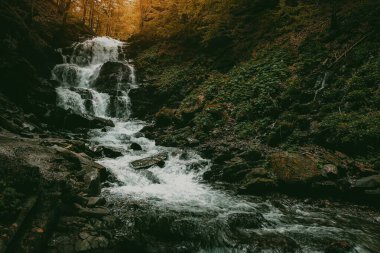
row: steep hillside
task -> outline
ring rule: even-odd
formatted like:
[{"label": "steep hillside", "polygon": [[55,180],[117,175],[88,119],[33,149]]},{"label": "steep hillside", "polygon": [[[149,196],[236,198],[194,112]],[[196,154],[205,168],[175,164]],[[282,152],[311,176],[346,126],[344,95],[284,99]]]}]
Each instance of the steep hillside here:
[{"label": "steep hillside", "polygon": [[220,26],[209,41],[198,40],[200,33],[190,33],[163,39],[135,38],[131,47],[136,51],[135,60],[143,87],[131,92],[136,116],[145,117],[150,114],[156,123],[156,128],[146,128],[146,133],[165,145],[194,146],[213,159],[215,165],[213,171],[206,175],[206,179],[227,181],[244,185],[241,190],[266,191],[281,186],[298,191],[301,186],[319,193],[323,192],[344,193],[353,186],[348,183],[365,176],[378,175],[380,168],[379,153],[380,149],[379,76],[380,7],[377,1],[337,1],[335,6],[328,2],[276,1],[270,2],[256,1],[238,13],[232,9],[226,26]]},{"label": "steep hillside", "polygon": [[53,66],[62,60],[60,54],[54,51],[55,48],[69,45],[80,37],[93,34],[73,19],[63,28],[61,24],[63,18],[57,11],[57,7],[53,1],[46,1],[38,0],[34,1],[22,0],[20,1],[1,1],[0,6],[0,27],[1,31],[0,40],[0,81],[1,79],[0,91],[6,95],[17,104],[31,111],[43,112],[47,104],[55,104],[55,90],[54,83],[50,82],[50,72]]}]

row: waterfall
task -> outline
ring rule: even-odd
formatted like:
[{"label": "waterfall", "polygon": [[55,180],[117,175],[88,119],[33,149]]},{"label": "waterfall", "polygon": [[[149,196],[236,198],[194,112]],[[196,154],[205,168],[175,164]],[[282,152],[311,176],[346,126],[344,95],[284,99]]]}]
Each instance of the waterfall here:
[{"label": "waterfall", "polygon": [[[105,117],[128,118],[130,115],[130,100],[128,96],[129,89],[135,86],[136,81],[134,67],[125,60],[121,58],[119,53],[124,43],[107,37],[98,37],[79,43],[74,44],[72,47],[70,55],[65,55],[63,50],[58,50],[62,55],[64,63],[55,66],[52,72],[52,78],[58,81],[61,85],[57,90],[58,100],[57,105],[65,109],[70,109],[79,114],[85,114],[100,117]],[[124,66],[129,70],[129,74],[127,82],[124,77],[125,73],[121,67],[116,77],[117,83],[116,93],[110,95],[104,88],[100,89],[97,86],[99,79],[103,78],[103,83],[107,84],[107,76],[103,77],[99,76],[102,72],[104,65],[110,62],[120,64],[119,66]],[[109,89],[112,90],[112,81],[109,81]]]}]

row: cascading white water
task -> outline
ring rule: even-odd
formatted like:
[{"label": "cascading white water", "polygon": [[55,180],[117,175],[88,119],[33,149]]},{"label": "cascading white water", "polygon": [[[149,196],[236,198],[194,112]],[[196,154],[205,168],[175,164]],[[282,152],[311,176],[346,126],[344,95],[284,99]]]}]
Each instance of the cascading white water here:
[{"label": "cascading white water", "polygon": [[[116,108],[112,119],[115,123],[115,127],[104,130],[94,130],[90,132],[92,144],[109,147],[122,152],[123,156],[116,158],[104,158],[98,161],[112,172],[120,183],[115,183],[103,191],[103,195],[114,204],[114,212],[118,213],[132,233],[137,233],[142,230],[137,224],[145,219],[138,216],[140,213],[157,216],[157,220],[167,216],[167,220],[176,215],[170,229],[176,235],[190,233],[186,240],[200,240],[205,246],[198,252],[290,252],[286,248],[288,242],[284,238],[298,242],[297,252],[323,252],[326,245],[332,239],[355,240],[355,245],[351,252],[376,252],[380,245],[374,232],[368,233],[362,226],[371,227],[373,232],[375,227],[370,221],[361,219],[350,213],[338,217],[333,209],[321,209],[303,204],[283,203],[274,205],[267,199],[232,196],[227,192],[215,189],[202,181],[202,174],[209,169],[210,163],[194,152],[158,146],[138,132],[147,124],[141,121],[130,119],[131,103],[128,94],[130,88],[137,88],[134,67],[124,59],[119,59],[122,42],[108,38],[102,37],[75,44],[71,54],[64,57],[67,62],[56,66],[53,71],[53,78],[61,83],[61,87],[57,88],[58,105],[65,109],[70,109],[77,113],[111,118],[110,107]],[[123,73],[111,73],[118,75],[111,87],[115,87],[117,95],[97,91],[96,83],[102,68],[108,62],[116,62],[126,66],[130,73],[127,88],[123,83]],[[136,170],[129,164],[135,160],[152,156],[165,151],[169,155],[164,167],[154,166],[145,170]],[[262,218],[259,226],[251,226],[251,220],[256,218]],[[143,150],[133,150],[129,147],[133,143],[139,144]],[[272,241],[280,245],[272,247],[267,238],[280,238]],[[266,250],[260,251],[255,248],[259,244],[267,246]],[[133,206],[137,211],[130,210],[128,206]],[[240,217],[237,224],[231,222]],[[184,232],[175,230],[179,226]],[[123,214],[125,208],[128,214]],[[282,246],[286,249],[277,248]]]},{"label": "cascading white water", "polygon": [[106,37],[97,37],[85,41],[81,43],[76,43],[74,47],[73,53],[70,58],[70,62],[82,66],[91,66],[95,65],[102,64],[109,61],[118,61],[119,55],[119,49],[123,43],[117,40]]},{"label": "cascading white water", "polygon": [[[52,78],[60,82],[61,87],[57,88],[58,102],[58,106],[66,109],[70,109],[77,113],[91,115],[99,117],[110,117],[109,107],[112,99],[108,93],[97,91],[95,85],[101,69],[104,64],[108,62],[116,62],[124,65],[128,67],[132,74],[128,85],[132,88],[135,84],[134,69],[125,59],[119,59],[119,51],[123,43],[117,40],[106,37],[97,37],[74,45],[70,55],[63,55],[64,63],[56,66],[52,72]],[[130,115],[130,101],[128,95],[128,89],[124,90],[120,90],[114,100],[122,102],[117,104],[123,108],[116,108],[118,116],[126,118]],[[118,82],[122,82],[122,73],[117,77]],[[62,54],[64,50],[59,50]],[[117,86],[120,87],[119,83]]]},{"label": "cascading white water", "polygon": [[108,94],[104,93],[99,93],[93,90],[89,90],[91,91],[93,107],[94,111],[94,115],[98,117],[103,117],[107,115],[107,111],[110,101],[110,97]]},{"label": "cascading white water", "polygon": [[[92,141],[106,146],[115,148],[124,152],[124,156],[116,159],[106,158],[98,162],[110,169],[123,184],[122,186],[109,187],[108,191],[117,197],[127,197],[133,199],[140,200],[149,199],[153,205],[168,207],[178,210],[195,210],[200,208],[203,211],[207,209],[217,211],[230,212],[238,210],[252,209],[255,205],[251,203],[239,202],[221,192],[212,189],[208,185],[200,183],[202,179],[202,175],[208,168],[209,164],[207,160],[203,159],[195,153],[190,151],[186,152],[175,148],[171,148],[156,146],[155,142],[137,134],[146,124],[140,121],[131,121],[127,122],[117,122],[115,128],[103,133],[99,130],[94,130]],[[169,152],[169,157],[163,169],[156,166],[146,170],[150,172],[156,177],[159,183],[153,182],[147,178],[145,174],[132,168],[130,164],[132,161],[151,156],[162,152]],[[142,151],[136,151],[129,149],[129,143],[137,143],[142,146]],[[197,169],[191,169],[195,167],[196,165]]]},{"label": "cascading white water", "polygon": [[56,89],[57,95],[57,105],[65,109],[70,109],[74,111],[75,113],[84,114],[86,113],[86,109],[84,103],[85,103],[84,99],[82,99],[81,95],[69,89],[61,87],[60,87]]}]

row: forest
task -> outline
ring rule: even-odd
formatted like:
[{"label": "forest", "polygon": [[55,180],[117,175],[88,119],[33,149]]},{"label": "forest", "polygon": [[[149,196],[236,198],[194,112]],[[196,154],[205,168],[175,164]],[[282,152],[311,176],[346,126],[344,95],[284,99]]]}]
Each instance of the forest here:
[{"label": "forest", "polygon": [[379,253],[380,248],[380,1],[374,0],[4,0],[0,1],[0,253],[294,253]]}]

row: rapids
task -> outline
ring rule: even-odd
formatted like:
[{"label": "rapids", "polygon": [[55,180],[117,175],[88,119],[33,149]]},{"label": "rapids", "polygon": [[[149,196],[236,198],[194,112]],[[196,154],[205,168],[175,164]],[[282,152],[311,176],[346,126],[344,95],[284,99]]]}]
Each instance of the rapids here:
[{"label": "rapids", "polygon": [[[74,45],[69,49],[61,50],[65,63],[56,66],[52,72],[52,77],[62,85],[57,89],[59,106],[77,113],[112,119],[116,127],[99,130],[91,130],[89,142],[94,146],[105,146],[122,152],[123,156],[116,158],[104,158],[96,161],[104,166],[114,175],[115,180],[103,189],[103,194],[111,204],[113,213],[123,221],[123,225],[118,236],[132,252],[323,252],[330,243],[348,242],[353,245],[349,252],[380,252],[380,218],[378,214],[363,210],[359,207],[337,204],[324,207],[320,207],[284,197],[280,199],[268,199],[260,197],[238,196],[221,187],[203,181],[202,174],[210,168],[210,162],[191,150],[157,146],[154,141],[146,138],[140,132],[147,123],[130,117],[131,113],[131,102],[128,96],[128,90],[138,88],[134,67],[123,55],[123,43],[107,37],[98,37]],[[168,159],[162,168],[155,166],[145,170],[134,170],[130,164],[134,160],[148,157],[163,152],[168,153]],[[104,65],[110,61],[123,70],[109,75],[116,75],[107,85],[116,89],[113,93],[98,89]],[[133,150],[129,147],[133,143],[139,144],[143,150]],[[126,79],[122,77],[126,70],[130,76]]]}]

